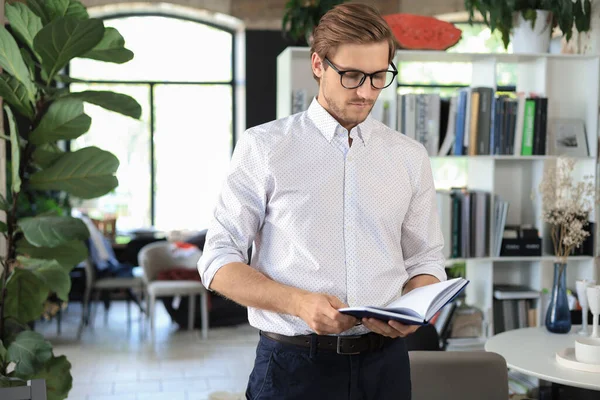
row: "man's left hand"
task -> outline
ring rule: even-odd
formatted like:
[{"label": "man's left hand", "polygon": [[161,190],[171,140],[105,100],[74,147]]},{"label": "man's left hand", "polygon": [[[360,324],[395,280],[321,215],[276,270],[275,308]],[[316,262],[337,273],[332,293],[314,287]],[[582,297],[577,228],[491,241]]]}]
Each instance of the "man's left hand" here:
[{"label": "man's left hand", "polygon": [[407,325],[391,320],[387,322],[380,320],[372,318],[363,318],[362,321],[363,325],[373,332],[389,337],[394,338],[401,337],[405,337],[414,332],[418,329],[419,325]]}]

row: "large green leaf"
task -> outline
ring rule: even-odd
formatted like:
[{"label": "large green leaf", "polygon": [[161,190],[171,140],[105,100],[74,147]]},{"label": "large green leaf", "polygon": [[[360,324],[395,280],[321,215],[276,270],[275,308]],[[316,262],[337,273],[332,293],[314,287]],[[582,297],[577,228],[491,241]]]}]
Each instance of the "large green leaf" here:
[{"label": "large green leaf", "polygon": [[37,373],[41,370],[44,364],[52,358],[52,346],[40,333],[32,331],[24,331],[18,335],[8,348],[8,359],[16,364],[15,371],[16,375],[25,378]]},{"label": "large green leaf", "polygon": [[74,78],[67,75],[61,74],[57,74],[54,79],[59,82],[66,83],[89,83],[89,81],[82,79]]},{"label": "large green leaf", "polygon": [[137,119],[140,118],[142,110],[138,102],[130,96],[109,91],[85,91],[67,95],[68,98],[73,98],[97,105],[106,109],[112,111]]},{"label": "large green leaf", "polygon": [[7,294],[5,298],[6,306],[4,316],[13,318],[22,323],[28,323],[39,318],[43,312],[44,308],[44,302],[47,298],[48,292],[43,283],[33,272],[16,267],[13,271],[7,283]]},{"label": "large green leaf", "polygon": [[46,383],[47,395],[47,400],[63,400],[67,398],[69,392],[72,388],[72,384],[71,365],[65,356],[63,355],[58,357],[54,357],[48,361],[36,375],[31,379],[44,379]]},{"label": "large green leaf", "polygon": [[6,360],[7,354],[7,350],[4,345],[1,339],[0,342],[0,364],[3,364]]},{"label": "large green leaf", "polygon": [[6,388],[24,386],[26,385],[26,381],[23,380],[19,378],[5,376],[1,374],[0,375],[0,388]]},{"label": "large green leaf", "polygon": [[51,260],[55,260],[68,272],[81,261],[85,260],[88,256],[88,249],[82,241],[71,241],[55,247],[37,247],[22,239],[16,242],[18,243],[16,249],[18,254],[24,255],[36,259]]},{"label": "large green leaf", "polygon": [[30,181],[31,187],[41,190],[60,190],[65,191],[74,196],[84,199],[96,198],[106,194],[118,186],[118,181],[115,175],[119,165],[118,159],[111,153],[93,146],[66,153],[48,168],[32,175]]},{"label": "large green leaf", "polygon": [[27,4],[34,13],[41,18],[43,25],[45,25],[50,22],[51,19],[48,11],[45,5],[46,0],[27,0]]},{"label": "large green leaf", "polygon": [[31,8],[41,17],[45,17],[45,24],[59,17],[68,16],[80,19],[88,19],[89,17],[87,11],[81,2],[74,0],[27,0]]},{"label": "large green leaf", "polygon": [[70,60],[76,57],[81,56],[95,47],[102,39],[104,32],[104,26],[102,21],[97,19],[89,19],[83,20],[73,17],[59,17],[51,22],[42,29],[34,39],[34,46],[36,51],[41,55],[43,67],[48,76],[47,81],[52,80],[55,74],[68,64]]},{"label": "large green leaf", "polygon": [[51,21],[56,19],[60,17],[64,17],[66,15],[69,5],[69,0],[45,0],[44,5],[49,15]]},{"label": "large green leaf", "polygon": [[74,17],[80,19],[89,19],[89,16],[87,11],[84,5],[80,2],[76,0],[70,0],[68,9],[67,10],[65,16]]},{"label": "large green leaf", "polygon": [[71,282],[69,274],[56,260],[44,260],[22,257],[18,257],[19,262],[26,268],[32,271],[46,286],[50,291],[56,293],[61,300],[68,301],[68,297],[71,287]]},{"label": "large green leaf", "polygon": [[4,72],[0,74],[0,95],[8,104],[12,106],[20,113],[31,120],[33,117],[34,113],[32,104],[29,99],[26,87],[18,80],[12,76]]},{"label": "large green leaf", "polygon": [[27,241],[35,246],[42,247],[56,247],[74,240],[86,240],[89,236],[89,232],[86,226],[81,219],[71,217],[51,216],[37,216],[33,217],[24,218],[18,221],[18,225],[23,232]]},{"label": "large green leaf", "polygon": [[31,9],[24,4],[18,2],[13,4],[7,3],[5,8],[6,16],[16,35],[35,53],[33,42],[34,38],[43,27],[41,18],[34,13]]},{"label": "large green leaf", "polygon": [[35,62],[27,49],[23,48],[20,48],[21,56],[22,54],[23,59],[27,66],[29,71],[31,80],[33,81],[35,86],[37,86],[37,82],[35,82]]},{"label": "large green leaf", "polygon": [[125,48],[125,41],[120,33],[115,28],[107,27],[104,32],[102,40],[89,52],[79,57],[86,58],[102,61],[121,64],[130,61],[134,56],[133,52]]},{"label": "large green leaf", "polygon": [[21,82],[27,91],[28,100],[34,102],[36,91],[35,87],[29,75],[29,70],[22,57],[18,46],[15,40],[9,32],[0,23],[0,66],[9,74],[13,76]]},{"label": "large green leaf", "polygon": [[58,100],[51,104],[48,110],[41,120],[39,124],[29,137],[30,142],[37,145],[54,142],[61,140],[75,139],[88,131],[91,125],[91,118],[84,113],[84,108],[82,100],[64,98]]},{"label": "large green leaf", "polygon": [[8,211],[8,210],[10,206],[8,202],[5,197],[1,194],[0,195],[0,210],[4,211]]},{"label": "large green leaf", "polygon": [[9,344],[14,341],[17,335],[24,331],[30,330],[28,325],[19,321],[13,317],[8,317],[4,319],[4,339],[5,337],[4,343]]},{"label": "large green leaf", "polygon": [[17,130],[17,126],[16,121],[12,112],[8,106],[4,106],[5,112],[8,118],[11,142],[11,159],[12,181],[12,191],[15,193],[19,193],[21,190],[21,180],[19,172],[20,168],[20,151],[19,134]]},{"label": "large green leaf", "polygon": [[64,153],[55,143],[47,143],[36,147],[33,153],[33,162],[42,168],[46,168],[53,164],[56,160],[60,158]]}]

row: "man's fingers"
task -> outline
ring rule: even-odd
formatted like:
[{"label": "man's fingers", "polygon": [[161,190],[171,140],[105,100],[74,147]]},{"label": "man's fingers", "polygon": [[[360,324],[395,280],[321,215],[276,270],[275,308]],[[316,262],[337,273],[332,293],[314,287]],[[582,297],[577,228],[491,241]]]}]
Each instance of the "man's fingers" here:
[{"label": "man's fingers", "polygon": [[400,336],[400,332],[384,322],[376,319],[368,318],[370,319],[363,319],[363,324],[372,331],[380,334],[386,336],[395,338]]},{"label": "man's fingers", "polygon": [[406,325],[396,321],[391,320],[387,323],[397,331],[401,333],[403,337],[415,332],[418,328],[418,326],[416,325]]},{"label": "man's fingers", "polygon": [[407,325],[391,320],[386,323],[380,320],[370,318],[368,319],[363,319],[363,324],[369,329],[374,332],[381,334],[385,336],[396,338],[397,337],[405,337],[416,331],[419,327],[416,325]]}]

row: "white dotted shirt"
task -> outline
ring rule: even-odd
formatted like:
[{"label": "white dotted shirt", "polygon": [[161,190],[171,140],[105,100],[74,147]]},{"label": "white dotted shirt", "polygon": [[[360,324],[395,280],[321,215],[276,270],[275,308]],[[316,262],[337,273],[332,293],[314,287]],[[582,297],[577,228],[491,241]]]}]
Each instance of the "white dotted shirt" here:
[{"label": "white dotted shirt", "polygon": [[[442,250],[444,244],[437,213],[433,178],[427,152],[421,144],[391,129],[370,116],[351,131],[352,147],[348,142],[348,132],[314,99],[307,111],[249,129],[239,140],[232,157],[230,169],[218,201],[198,268],[204,285],[209,288],[214,275],[223,265],[233,262],[247,262],[247,249],[254,243],[251,266],[278,282],[311,291],[333,295],[351,306],[383,306],[398,298],[406,281],[417,274],[430,274],[441,280],[446,280]],[[258,329],[288,335],[310,334],[312,330],[298,317],[249,307],[249,323]],[[342,334],[359,334],[369,331],[363,326],[356,326]]]}]

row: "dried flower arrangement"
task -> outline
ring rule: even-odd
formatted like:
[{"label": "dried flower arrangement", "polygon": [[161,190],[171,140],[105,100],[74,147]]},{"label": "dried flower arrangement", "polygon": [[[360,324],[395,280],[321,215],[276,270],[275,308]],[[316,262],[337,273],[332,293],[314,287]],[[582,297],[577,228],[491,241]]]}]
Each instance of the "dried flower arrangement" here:
[{"label": "dried flower arrangement", "polygon": [[589,224],[588,219],[597,199],[595,183],[593,177],[588,175],[584,176],[583,180],[577,181],[571,175],[575,167],[576,160],[565,157],[560,157],[545,163],[543,177],[538,188],[542,199],[542,220],[551,226],[551,236],[554,248],[554,252],[559,262],[565,264],[573,249],[580,247],[589,234],[584,228]]}]

